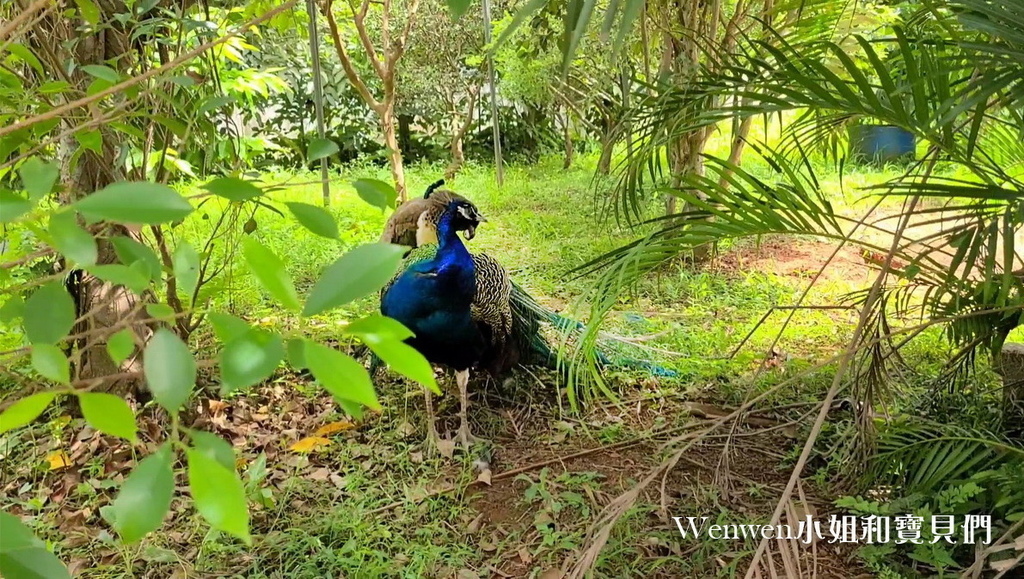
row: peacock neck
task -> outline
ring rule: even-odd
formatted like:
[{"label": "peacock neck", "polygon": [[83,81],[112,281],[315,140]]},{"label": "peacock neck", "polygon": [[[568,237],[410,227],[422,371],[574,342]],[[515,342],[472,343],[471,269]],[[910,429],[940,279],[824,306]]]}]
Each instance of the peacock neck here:
[{"label": "peacock neck", "polygon": [[442,262],[442,266],[454,266],[472,271],[473,264],[472,257],[466,248],[454,227],[454,215],[450,212],[446,211],[440,219],[437,226],[438,246],[437,258]]}]

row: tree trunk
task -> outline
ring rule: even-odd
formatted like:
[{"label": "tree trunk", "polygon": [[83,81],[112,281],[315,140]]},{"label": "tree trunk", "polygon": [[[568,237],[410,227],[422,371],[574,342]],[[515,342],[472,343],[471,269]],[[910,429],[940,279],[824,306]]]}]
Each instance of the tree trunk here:
[{"label": "tree trunk", "polygon": [[400,202],[404,202],[408,200],[406,188],[402,153],[398,142],[396,121],[392,105],[386,108],[380,113],[382,131],[384,137],[385,145],[388,150],[388,157],[393,180],[398,193]]},{"label": "tree trunk", "polygon": [[[741,120],[734,122],[731,146],[728,161],[730,165],[739,166],[752,123],[753,117],[748,115]],[[728,169],[724,169],[719,180],[719,186],[725,187],[728,182],[728,178],[732,172]]]},{"label": "tree trunk", "polygon": [[602,112],[602,119],[601,152],[597,166],[598,174],[609,175],[615,142],[614,135],[614,123],[611,112],[613,104],[609,101],[605,100],[601,108]]},{"label": "tree trunk", "polygon": [[464,165],[465,161],[463,146],[463,138],[460,136],[454,136],[451,142],[450,149],[452,159],[445,171],[445,179],[450,180],[454,178]]},{"label": "tree trunk", "polygon": [[[95,392],[109,392],[122,395],[135,391],[141,383],[141,363],[136,355],[118,366],[106,353],[106,341],[116,328],[131,327],[140,347],[151,333],[146,323],[146,315],[140,306],[141,298],[123,287],[104,282],[81,270],[69,271],[65,284],[75,301],[78,320],[71,333],[81,336],[73,343],[74,380],[98,380],[90,389]],[[115,25],[94,34],[82,36],[78,31],[82,25],[78,20],[61,16],[39,23],[32,38],[36,50],[50,71],[65,69],[69,61],[74,61],[79,68],[66,78],[85,91],[92,79],[80,70],[83,65],[118,63],[126,74],[132,52],[126,31]],[[125,177],[117,161],[120,145],[115,132],[103,130],[101,153],[84,150],[71,134],[59,141],[56,154],[61,168],[62,193],[59,201],[67,205]],[[106,227],[98,241],[98,265],[119,262],[109,238],[118,235],[131,236],[133,232],[122,226]],[[116,1],[97,2],[104,22],[114,22],[113,15],[126,11],[123,3]],[[81,120],[77,116],[64,120],[65,128],[71,129]],[[72,45],[74,53],[67,52]]]},{"label": "tree trunk", "polygon": [[398,141],[400,150],[410,155],[412,154],[412,145],[411,124],[413,117],[405,113],[396,115],[398,123]]},{"label": "tree trunk", "polygon": [[572,165],[574,157],[574,145],[572,136],[570,119],[568,111],[565,111],[563,118],[563,131],[564,155],[563,170],[568,170]]},{"label": "tree trunk", "polygon": [[601,154],[598,161],[597,170],[599,174],[606,175],[610,174],[610,167],[613,153],[614,141],[608,132],[601,138]]},{"label": "tree trunk", "polygon": [[[468,104],[466,108],[466,116],[460,119],[456,112],[452,121],[452,137],[450,144],[451,161],[445,172],[445,180],[453,179],[465,164],[464,145],[465,137],[473,123],[476,110],[476,102],[479,91],[471,87],[467,90],[468,96]],[[456,105],[452,104],[452,110],[457,112]]]}]

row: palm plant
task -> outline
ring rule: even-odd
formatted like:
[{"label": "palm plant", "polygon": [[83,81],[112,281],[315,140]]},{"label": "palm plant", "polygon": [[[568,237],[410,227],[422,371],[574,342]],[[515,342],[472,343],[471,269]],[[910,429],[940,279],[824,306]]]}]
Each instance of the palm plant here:
[{"label": "palm plant", "polygon": [[[904,271],[889,276],[882,290],[893,299],[876,300],[892,309],[882,313],[905,318],[916,313],[945,326],[952,341],[963,348],[953,362],[970,361],[979,347],[996,356],[1009,331],[1021,324],[1024,293],[1014,237],[1024,224],[1024,182],[1020,177],[1024,125],[1021,119],[1024,60],[1024,9],[978,0],[965,0],[929,11],[937,17],[922,24],[894,28],[892,37],[871,41],[859,39],[859,60],[836,41],[815,39],[791,42],[780,36],[767,40],[752,40],[713,77],[701,84],[669,87],[640,102],[630,121],[637,130],[637,145],[621,166],[618,193],[621,207],[639,209],[649,191],[666,192],[684,201],[688,210],[649,222],[654,232],[583,267],[601,272],[591,300],[591,328],[606,316],[621,293],[636,280],[691,249],[708,242],[774,233],[811,235],[851,243],[910,264]],[[923,158],[897,178],[868,190],[867,194],[902,198],[905,207],[893,219],[903,224],[892,247],[877,246],[857,234],[866,231],[891,232],[884,224],[839,214],[821,193],[814,167],[806,159],[817,143],[832,141],[838,129],[857,117],[873,119],[906,129],[927,145]],[[676,135],[732,118],[779,113],[796,115],[777,146],[753,146],[753,152],[773,170],[769,180],[728,161],[707,156],[707,173],[683,175],[677,188],[662,186],[666,148]],[[722,106],[694,115],[695,105],[713,95],[733,95]],[[939,27],[956,33],[951,40],[928,35]],[[869,64],[865,72],[857,61]]]},{"label": "palm plant", "polygon": [[[1024,323],[1024,283],[1017,240],[1024,221],[1024,5],[989,0],[930,0],[881,37],[838,37],[820,27],[799,35],[781,33],[766,20],[763,34],[745,34],[731,53],[716,56],[711,73],[692,76],[687,82],[659,86],[631,108],[632,145],[621,165],[614,203],[622,213],[640,216],[653,195],[669,194],[683,201],[684,210],[646,222],[651,233],[582,267],[598,274],[589,299],[591,320],[579,344],[581,353],[598,338],[598,327],[636,280],[706,243],[771,234],[800,234],[832,240],[839,246],[854,244],[881,257],[882,268],[872,288],[854,296],[861,306],[860,323],[824,405],[848,382],[881,382],[902,347],[926,328],[940,326],[958,350],[942,375],[948,385],[969,373],[979,351],[996,358],[1010,331]],[[1021,445],[986,432],[954,432],[925,423],[880,424],[871,417],[884,390],[861,386],[854,389],[859,411],[856,465],[872,464],[874,474],[889,473],[909,485],[933,489],[951,473],[962,475],[973,467],[1000,473],[989,478],[1003,490],[1015,488],[1008,481],[1020,473]],[[878,203],[890,198],[902,202],[902,209],[891,218],[896,225],[839,212],[821,192],[817,172],[807,158],[824,144],[843,168],[840,146],[847,124],[862,119],[893,125],[914,134],[924,154],[899,177],[864,191]],[[705,170],[665,179],[672,172],[666,153],[678,138],[725,121],[775,114],[792,116],[778,143],[752,146],[757,161],[769,167],[769,178],[728,160],[705,155]],[[636,499],[636,489],[611,504],[592,531],[595,546],[580,558],[573,576],[581,576],[625,501]],[[773,518],[777,520],[792,491],[828,410],[822,411]],[[627,27],[641,0],[614,2],[611,9]],[[577,396],[584,397],[602,385],[593,363],[593,376],[580,376]],[[892,243],[874,244],[869,232],[883,233]],[[894,330],[889,322],[916,319],[919,323]],[[748,578],[764,552],[765,542],[757,552]],[[854,368],[858,380],[843,379]]]}]

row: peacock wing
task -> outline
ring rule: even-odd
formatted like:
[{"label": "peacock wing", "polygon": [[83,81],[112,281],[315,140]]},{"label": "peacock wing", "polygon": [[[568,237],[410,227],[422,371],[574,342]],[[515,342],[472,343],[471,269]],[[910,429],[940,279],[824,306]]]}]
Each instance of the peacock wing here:
[{"label": "peacock wing", "polygon": [[475,271],[476,293],[471,306],[471,313],[474,320],[478,322],[487,324],[491,328],[493,336],[502,341],[511,333],[512,319],[511,302],[512,282],[506,269],[490,256],[481,253],[473,255]]}]

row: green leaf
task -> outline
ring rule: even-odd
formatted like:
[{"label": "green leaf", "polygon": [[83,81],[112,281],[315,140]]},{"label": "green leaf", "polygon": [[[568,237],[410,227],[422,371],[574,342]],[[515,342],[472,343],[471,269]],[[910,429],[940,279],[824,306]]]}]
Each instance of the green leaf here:
[{"label": "green leaf", "polygon": [[131,266],[138,262],[145,264],[144,270],[147,277],[151,280],[159,280],[162,268],[161,263],[154,251],[147,246],[133,239],[123,236],[115,236],[110,240],[120,261],[127,266]]},{"label": "green leaf", "polygon": [[164,185],[148,182],[119,182],[108,186],[76,202],[73,206],[88,218],[95,220],[106,220],[123,223],[149,224],[153,225],[181,220],[193,211],[192,205],[173,189]]},{"label": "green leaf", "polygon": [[94,237],[78,225],[74,212],[67,211],[53,214],[50,219],[48,230],[53,240],[54,247],[66,257],[79,266],[87,266],[95,264],[98,256],[97,244]]},{"label": "green leaf", "polygon": [[220,312],[211,312],[206,316],[213,326],[215,334],[220,341],[226,343],[232,340],[238,336],[248,331],[251,327],[247,322],[235,316]]},{"label": "green leaf", "polygon": [[68,384],[70,381],[70,365],[68,360],[63,351],[59,348],[53,345],[47,344],[37,344],[32,347],[31,358],[32,366],[39,374],[48,379],[61,384]]},{"label": "green leaf", "polygon": [[177,246],[172,256],[173,271],[178,290],[191,302],[191,298],[198,284],[201,261],[199,254],[190,243],[183,240]]},{"label": "green leaf", "polygon": [[300,305],[298,297],[284,263],[269,249],[251,238],[244,238],[243,243],[243,254],[249,266],[264,289],[287,308],[292,309],[298,309]]},{"label": "green leaf", "polygon": [[170,507],[174,491],[174,477],[172,467],[172,454],[170,446],[165,444],[154,453],[140,461],[124,482],[110,509],[113,526],[125,543],[132,543],[160,527]]},{"label": "green leaf", "polygon": [[17,319],[23,317],[25,302],[19,295],[14,295],[9,297],[2,307],[0,307],[0,323],[7,324],[11,324]]},{"label": "green leaf", "polygon": [[317,138],[311,141],[308,148],[307,157],[308,162],[312,162],[339,152],[339,148],[337,144],[330,140]]},{"label": "green leaf", "polygon": [[102,153],[102,146],[103,142],[102,137],[102,133],[98,130],[88,130],[75,133],[74,137],[81,147],[94,151],[98,154]]},{"label": "green leaf", "polygon": [[372,314],[347,325],[344,329],[347,334],[358,336],[364,339],[387,340],[396,340],[401,341],[413,337],[415,334],[398,321],[379,314]]},{"label": "green leaf", "polygon": [[214,96],[209,98],[199,107],[198,112],[201,114],[220,108],[229,104],[233,103],[235,99],[233,97],[224,95]]},{"label": "green leaf", "polygon": [[6,512],[0,512],[0,576],[9,579],[70,579],[70,575],[58,558],[49,551],[41,540],[35,537],[31,530],[16,517]]},{"label": "green leaf", "polygon": [[174,413],[187,401],[196,381],[197,367],[194,357],[184,342],[173,332],[166,328],[159,328],[144,349],[143,358],[143,368],[148,386],[156,401],[168,411]]},{"label": "green leaf", "polygon": [[34,69],[43,78],[46,74],[45,69],[39,59],[29,48],[22,44],[18,43],[7,43],[4,48],[12,55],[23,61]]},{"label": "green leaf", "polygon": [[203,186],[203,188],[218,196],[234,201],[240,202],[256,198],[263,195],[263,191],[252,183],[241,179],[230,177],[221,177],[213,180]]},{"label": "green leaf", "polygon": [[335,399],[344,412],[348,415],[358,420],[363,418],[364,413],[363,408],[360,404],[344,399]]},{"label": "green leaf", "polygon": [[59,168],[57,164],[44,161],[35,156],[26,161],[19,169],[19,173],[24,189],[29,193],[29,199],[36,201],[50,193],[59,176]]},{"label": "green leaf", "polygon": [[364,366],[351,357],[326,346],[307,340],[305,347],[305,359],[307,366],[319,383],[337,399],[356,402],[376,410],[380,408],[370,377]]},{"label": "green leaf", "polygon": [[390,339],[379,340],[375,339],[366,339],[365,342],[370,348],[375,353],[395,371],[421,384],[436,393],[441,394],[431,365],[423,355],[414,348],[403,342]]},{"label": "green leaf", "polygon": [[148,286],[150,282],[148,275],[149,266],[143,262],[138,262],[130,266],[119,264],[94,265],[85,268],[88,272],[105,281],[117,285],[122,285],[137,293],[142,293]]},{"label": "green leaf", "polygon": [[16,401],[0,414],[0,434],[29,424],[37,418],[57,396],[57,392],[43,391],[31,395]]},{"label": "green leaf", "polygon": [[247,544],[251,543],[249,532],[249,519],[244,488],[240,479],[233,469],[229,469],[203,452],[195,449],[189,449],[187,453],[189,483],[193,500],[199,513],[209,522],[212,527],[238,537]]},{"label": "green leaf", "polygon": [[95,78],[106,81],[109,83],[114,84],[120,80],[120,75],[113,69],[105,65],[91,64],[80,67],[82,70]]},{"label": "green leaf", "polygon": [[75,306],[71,297],[62,284],[55,282],[51,282],[36,290],[26,301],[23,322],[27,337],[32,344],[55,344],[67,335],[72,329],[75,319]]},{"label": "green leaf", "polygon": [[161,303],[150,303],[145,306],[146,313],[152,318],[169,324],[173,324],[176,314],[175,310],[169,305]]},{"label": "green leaf", "polygon": [[231,444],[224,439],[212,433],[206,431],[190,429],[188,432],[193,444],[192,445],[196,450],[215,460],[225,468],[232,471],[235,471],[235,453]]},{"label": "green leaf", "polygon": [[98,7],[90,0],[75,0],[81,16],[88,23],[93,26],[97,26],[100,20],[101,13]]},{"label": "green leaf", "polygon": [[125,328],[112,335],[108,340],[106,346],[107,353],[115,365],[119,365],[127,359],[135,350],[135,336],[131,328]]},{"label": "green leaf", "polygon": [[359,246],[345,254],[326,269],[311,291],[302,313],[303,316],[311,316],[342,305],[380,290],[395,274],[406,250],[403,246],[380,243],[372,243]]},{"label": "green leaf", "polygon": [[303,203],[295,202],[290,202],[286,204],[299,223],[314,234],[331,239],[337,239],[339,235],[338,226],[333,216],[325,210],[319,207]]},{"label": "green leaf", "polygon": [[462,17],[467,11],[472,4],[472,0],[448,0],[447,3],[451,16],[456,20]]},{"label": "green leaf", "polygon": [[302,370],[306,368],[305,355],[305,343],[303,339],[297,338],[293,338],[288,340],[286,345],[288,361],[294,370]]},{"label": "green leaf", "polygon": [[136,442],[136,426],[134,414],[128,405],[121,397],[106,393],[84,392],[75,392],[78,396],[83,415],[89,425],[103,433],[124,438],[132,442]]},{"label": "green leaf", "polygon": [[34,206],[34,202],[28,200],[10,191],[4,190],[0,190],[0,223],[7,223],[12,222],[30,211]]},{"label": "green leaf", "polygon": [[351,182],[360,198],[370,204],[383,210],[387,208],[395,208],[398,197],[398,193],[393,186],[385,182],[373,179],[358,179]]},{"label": "green leaf", "polygon": [[285,354],[281,338],[279,335],[257,329],[251,329],[227,343],[220,355],[220,363],[223,392],[227,393],[256,384],[270,377],[279,365]]}]

